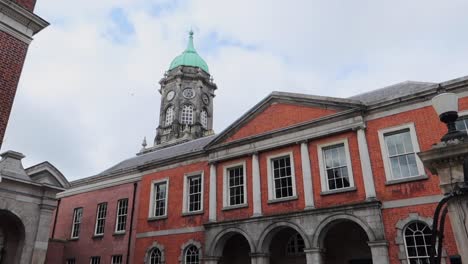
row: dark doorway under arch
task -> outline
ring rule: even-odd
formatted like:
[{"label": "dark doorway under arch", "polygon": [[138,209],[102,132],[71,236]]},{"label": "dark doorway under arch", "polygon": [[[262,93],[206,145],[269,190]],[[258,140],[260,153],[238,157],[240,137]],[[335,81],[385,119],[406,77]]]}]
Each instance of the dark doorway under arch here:
[{"label": "dark doorway under arch", "polygon": [[247,240],[243,235],[239,234],[233,234],[226,242],[223,251],[222,257],[220,263],[225,264],[251,264],[250,255],[250,246]]},{"label": "dark doorway under arch", "polygon": [[24,227],[21,221],[17,216],[10,212],[5,210],[0,210],[0,242],[1,246],[0,253],[0,264],[11,264],[20,263],[20,260],[23,247],[24,239]]},{"label": "dark doorway under arch", "polygon": [[305,243],[303,238],[297,231],[290,227],[285,227],[278,231],[274,236],[271,241],[269,249],[270,255],[270,264],[306,264],[306,257],[304,253]]},{"label": "dark doorway under arch", "polygon": [[372,257],[370,249],[367,243],[370,240],[364,230],[357,224],[349,220],[345,220],[332,223],[326,232],[323,243],[324,252],[324,264],[372,264]]}]

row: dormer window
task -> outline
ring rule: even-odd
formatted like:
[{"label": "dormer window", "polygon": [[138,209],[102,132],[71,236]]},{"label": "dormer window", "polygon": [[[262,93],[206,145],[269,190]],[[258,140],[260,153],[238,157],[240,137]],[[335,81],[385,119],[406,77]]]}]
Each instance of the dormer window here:
[{"label": "dormer window", "polygon": [[167,108],[165,115],[165,126],[167,126],[172,125],[174,117],[174,108],[175,107],[171,106]]},{"label": "dormer window", "polygon": [[193,106],[191,105],[184,105],[182,109],[181,116],[180,118],[181,124],[192,125],[193,123]]}]

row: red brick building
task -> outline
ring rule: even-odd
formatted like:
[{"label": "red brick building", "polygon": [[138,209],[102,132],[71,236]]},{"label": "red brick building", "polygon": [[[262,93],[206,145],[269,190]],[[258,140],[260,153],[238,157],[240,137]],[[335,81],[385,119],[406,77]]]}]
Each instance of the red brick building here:
[{"label": "red brick building", "polygon": [[[145,142],[140,153],[95,176],[72,182],[72,187],[58,195],[61,199],[53,228],[47,263],[256,263],[404,263],[428,263],[427,250],[434,209],[441,198],[437,178],[424,168],[416,153],[429,149],[446,131],[431,106],[430,99],[442,91],[458,93],[462,118],[457,123],[459,129],[466,129],[468,123],[462,116],[468,112],[468,77],[439,83],[405,82],[348,98],[338,98],[280,92],[273,92],[222,132],[214,136],[211,130],[213,117],[212,104],[216,87],[211,78],[206,63],[196,54],[191,37],[187,50],[175,59],[161,82],[161,115],[154,146],[148,148]],[[451,228],[447,223],[442,255],[446,264],[458,255]]]},{"label": "red brick building", "polygon": [[0,149],[2,144],[4,136],[17,88],[29,44],[31,43],[33,35],[37,33],[48,25],[48,23],[33,13],[36,0],[18,0],[14,1],[8,0],[0,0]]}]

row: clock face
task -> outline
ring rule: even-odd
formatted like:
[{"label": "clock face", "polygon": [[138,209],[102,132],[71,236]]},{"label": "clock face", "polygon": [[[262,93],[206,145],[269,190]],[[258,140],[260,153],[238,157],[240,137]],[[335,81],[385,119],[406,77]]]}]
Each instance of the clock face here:
[{"label": "clock face", "polygon": [[205,104],[209,104],[209,99],[208,95],[204,94],[203,93],[202,99],[204,103]]},{"label": "clock face", "polygon": [[174,98],[175,94],[175,92],[173,91],[169,91],[166,96],[166,98],[169,102],[170,101]]},{"label": "clock face", "polygon": [[186,98],[193,98],[195,95],[195,91],[191,88],[187,88],[183,90],[183,96]]}]

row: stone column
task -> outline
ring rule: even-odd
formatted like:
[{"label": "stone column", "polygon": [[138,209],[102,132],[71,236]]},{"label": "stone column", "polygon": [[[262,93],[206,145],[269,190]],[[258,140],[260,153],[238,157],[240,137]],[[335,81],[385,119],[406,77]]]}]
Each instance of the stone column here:
[{"label": "stone column", "polygon": [[220,257],[215,257],[207,256],[202,259],[203,263],[204,264],[218,264],[220,260]]},{"label": "stone column", "polygon": [[365,191],[367,199],[376,199],[376,194],[373,176],[368,148],[367,142],[365,134],[365,128],[361,127],[357,129],[357,136],[359,152],[364,183]]},{"label": "stone column", "polygon": [[389,264],[388,245],[387,241],[383,240],[382,241],[378,241],[368,242],[368,244],[371,250],[372,258],[373,263],[385,264]]},{"label": "stone column", "polygon": [[216,222],[217,220],[217,184],[216,179],[217,181],[216,168],[216,164],[211,162],[210,167],[210,187],[209,194],[209,221],[212,222]]},{"label": "stone column", "polygon": [[260,171],[259,162],[257,153],[252,154],[252,177],[253,199],[253,216],[260,216],[262,215],[261,194]]},{"label": "stone column", "polygon": [[45,203],[43,199],[43,204],[40,205],[40,212],[39,219],[35,241],[34,242],[34,246],[32,258],[32,262],[30,263],[37,264],[43,264],[45,260],[48,246],[49,235],[50,227],[52,219],[53,211],[55,208],[55,201],[49,200]]},{"label": "stone column", "polygon": [[306,254],[306,263],[309,264],[324,264],[322,255],[323,254],[323,250],[319,248],[312,248],[310,249],[304,249],[304,253]]},{"label": "stone column", "polygon": [[308,147],[308,143],[306,142],[301,142],[301,161],[302,165],[303,183],[304,191],[305,205],[305,209],[310,209],[314,208],[313,187],[312,177]]},{"label": "stone column", "polygon": [[251,264],[269,264],[270,262],[269,258],[269,254],[263,253],[252,253],[250,254],[251,258]]}]

